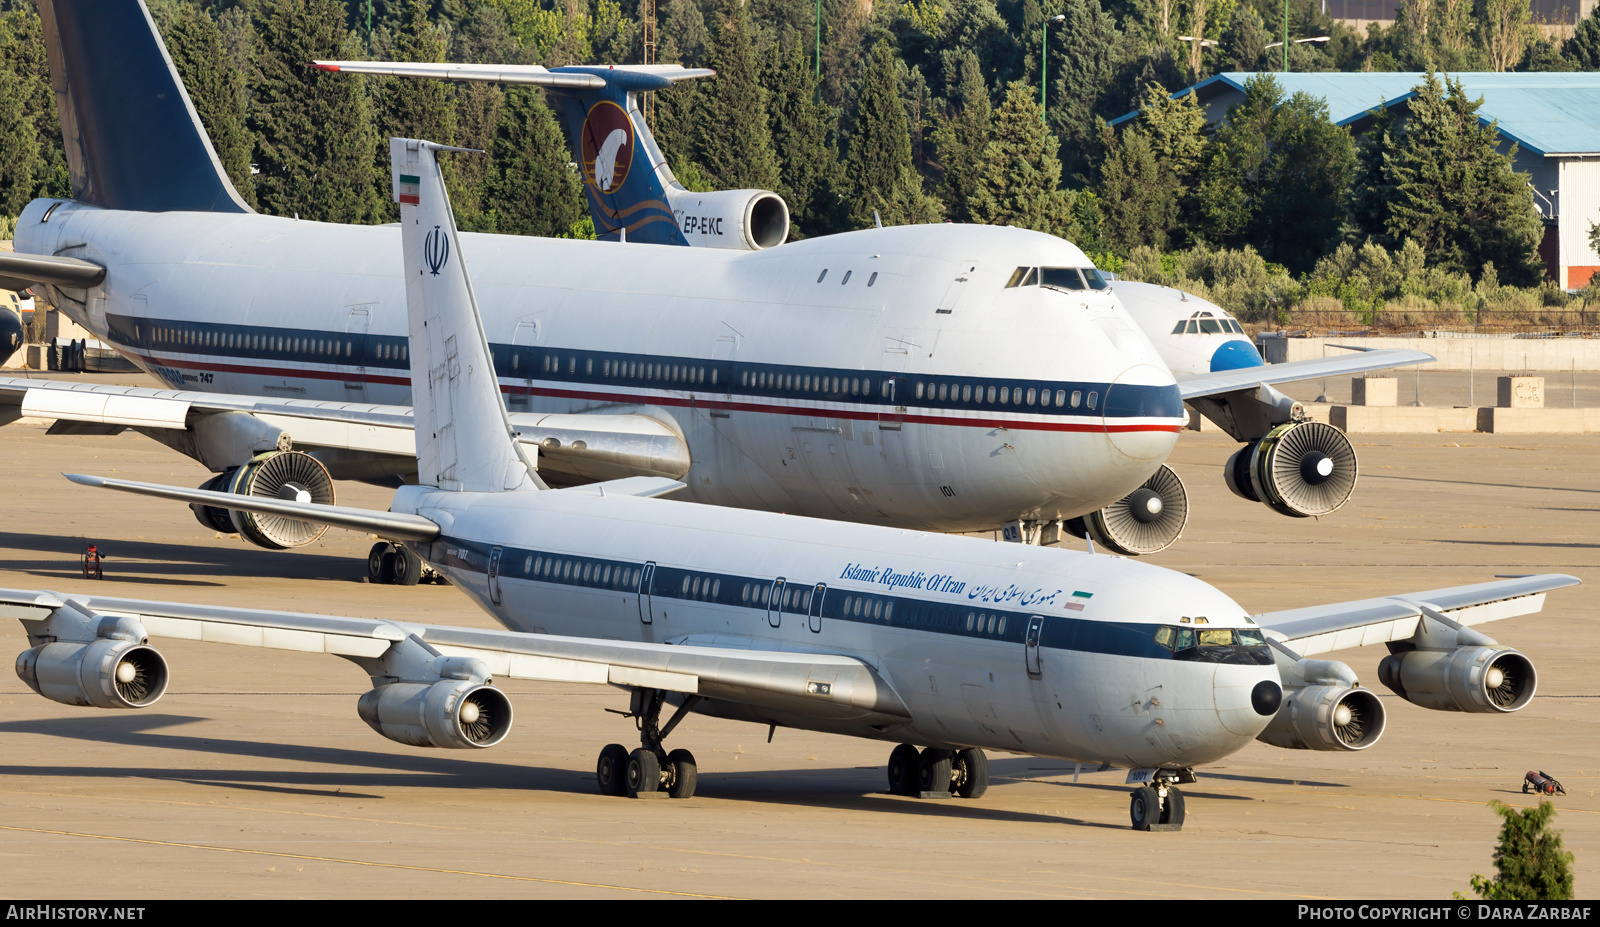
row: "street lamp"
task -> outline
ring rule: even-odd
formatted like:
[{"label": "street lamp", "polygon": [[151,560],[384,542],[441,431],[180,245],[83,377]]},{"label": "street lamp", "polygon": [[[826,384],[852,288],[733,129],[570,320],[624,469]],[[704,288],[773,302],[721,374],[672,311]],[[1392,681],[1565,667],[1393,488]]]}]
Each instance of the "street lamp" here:
[{"label": "street lamp", "polygon": [[[1281,41],[1268,44],[1264,46],[1264,50],[1282,46],[1285,50],[1283,54],[1283,72],[1288,73],[1287,45]],[[1293,40],[1290,44],[1323,43],[1330,41],[1330,37],[1324,36]]]},{"label": "street lamp", "polygon": [[1063,22],[1065,18],[1064,14],[1058,14],[1043,23],[1041,27],[1041,124],[1045,123],[1047,75],[1047,60],[1048,56],[1046,38],[1049,24]]}]

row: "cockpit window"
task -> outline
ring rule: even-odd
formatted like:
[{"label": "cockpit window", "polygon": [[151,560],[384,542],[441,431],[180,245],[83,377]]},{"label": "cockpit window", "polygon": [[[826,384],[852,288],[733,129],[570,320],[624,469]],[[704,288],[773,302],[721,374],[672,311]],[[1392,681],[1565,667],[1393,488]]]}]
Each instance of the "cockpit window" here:
[{"label": "cockpit window", "polygon": [[1007,289],[1022,286],[1044,286],[1073,291],[1078,291],[1086,289],[1101,290],[1109,288],[1109,283],[1096,268],[1047,268],[1019,267],[1013,272],[1006,285]]},{"label": "cockpit window", "polygon": [[1221,324],[1217,319],[1211,318],[1204,318],[1200,320],[1200,328],[1202,333],[1213,334],[1222,333],[1223,329]]},{"label": "cockpit window", "polygon": [[1040,268],[1040,286],[1055,287],[1061,289],[1077,291],[1086,288],[1081,276],[1076,268]]},{"label": "cockpit window", "polygon": [[1082,268],[1082,273],[1090,288],[1096,290],[1102,290],[1108,288],[1109,284],[1096,268]]},{"label": "cockpit window", "polygon": [[1253,629],[1197,628],[1163,626],[1156,629],[1154,639],[1159,646],[1173,653],[1173,658],[1182,661],[1250,665],[1271,665],[1273,659],[1261,631]]}]

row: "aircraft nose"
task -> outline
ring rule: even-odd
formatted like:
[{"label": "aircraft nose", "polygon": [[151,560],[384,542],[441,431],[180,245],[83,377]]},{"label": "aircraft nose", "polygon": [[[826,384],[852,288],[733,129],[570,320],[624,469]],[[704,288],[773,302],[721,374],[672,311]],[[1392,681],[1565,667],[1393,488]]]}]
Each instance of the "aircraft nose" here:
[{"label": "aircraft nose", "polygon": [[1150,364],[1138,363],[1124,370],[1110,385],[1103,400],[1102,419],[1105,431],[1112,445],[1121,453],[1134,461],[1160,463],[1170,454],[1182,425],[1184,413],[1181,396],[1169,371]]},{"label": "aircraft nose", "polygon": [[1237,665],[1219,664],[1213,682],[1213,696],[1218,717],[1223,727],[1233,734],[1251,737],[1258,735],[1277,712],[1282,702],[1282,689],[1275,666]]},{"label": "aircraft nose", "polygon": [[1210,359],[1210,372],[1216,372],[1245,368],[1264,366],[1264,361],[1254,346],[1246,341],[1236,339],[1225,342],[1219,346]]}]

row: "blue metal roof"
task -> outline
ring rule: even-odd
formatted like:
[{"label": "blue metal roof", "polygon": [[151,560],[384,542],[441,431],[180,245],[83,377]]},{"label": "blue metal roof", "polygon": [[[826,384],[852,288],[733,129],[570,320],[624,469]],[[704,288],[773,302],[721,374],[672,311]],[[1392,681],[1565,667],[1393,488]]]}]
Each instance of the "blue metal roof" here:
[{"label": "blue metal roof", "polygon": [[[1483,101],[1477,113],[1485,123],[1498,120],[1499,132],[1527,150],[1546,155],[1600,153],[1600,72],[1463,72],[1439,75],[1459,81],[1469,97]],[[1332,122],[1358,128],[1373,108],[1403,106],[1426,76],[1423,72],[1367,72],[1271,73],[1288,95],[1302,91],[1326,101]],[[1194,92],[1203,106],[1209,99],[1228,92],[1243,93],[1245,83],[1259,72],[1224,72],[1171,95],[1175,98]],[[1136,110],[1113,121],[1113,126],[1139,115]]]}]

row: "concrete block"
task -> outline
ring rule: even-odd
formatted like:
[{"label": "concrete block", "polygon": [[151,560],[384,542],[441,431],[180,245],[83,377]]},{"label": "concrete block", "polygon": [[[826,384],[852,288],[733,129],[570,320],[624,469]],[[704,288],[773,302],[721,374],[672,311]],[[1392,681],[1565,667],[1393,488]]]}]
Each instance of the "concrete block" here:
[{"label": "concrete block", "polygon": [[42,344],[25,344],[26,364],[28,369],[40,371],[47,369],[47,352],[50,346]]},{"label": "concrete block", "polygon": [[1583,434],[1600,432],[1600,408],[1485,408],[1480,430],[1496,434]]},{"label": "concrete block", "polygon": [[1385,433],[1390,434],[1456,432],[1473,432],[1478,430],[1478,409],[1464,408],[1341,406],[1332,406],[1329,423],[1347,433]]},{"label": "concrete block", "polygon": [[1497,398],[1496,407],[1501,408],[1528,409],[1540,409],[1544,407],[1544,388],[1545,378],[1536,376],[1503,376],[1497,378]]},{"label": "concrete block", "polygon": [[1394,407],[1398,405],[1398,379],[1391,377],[1372,377],[1368,378],[1352,378],[1352,405],[1371,407]]},{"label": "concrete block", "polygon": [[82,339],[86,340],[95,338],[93,333],[79,325],[63,313],[57,310],[51,309],[47,311],[45,326],[45,338],[47,342],[57,339],[78,340]]}]

